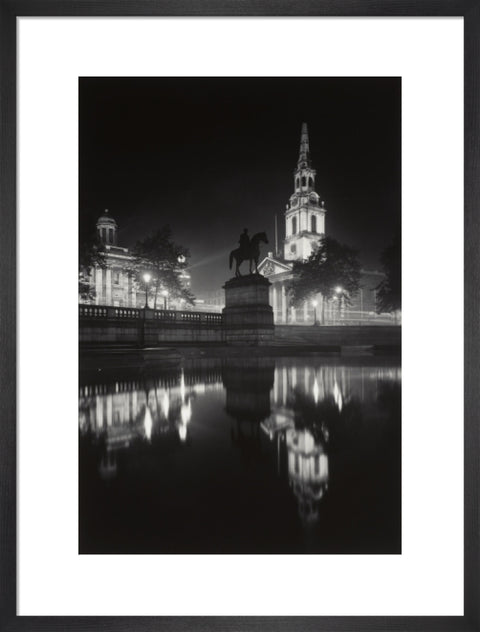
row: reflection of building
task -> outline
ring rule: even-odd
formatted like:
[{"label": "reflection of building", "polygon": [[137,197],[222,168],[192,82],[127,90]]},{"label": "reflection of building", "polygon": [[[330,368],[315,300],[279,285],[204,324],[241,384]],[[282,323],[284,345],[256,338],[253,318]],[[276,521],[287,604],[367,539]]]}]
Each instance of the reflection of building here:
[{"label": "reflection of building", "polygon": [[299,513],[303,522],[308,523],[314,522],[319,518],[318,505],[328,488],[329,473],[328,468],[328,457],[322,444],[315,442],[314,438],[308,430],[296,430],[292,428],[286,431],[286,439],[288,454],[288,472],[290,484],[298,502]]},{"label": "reflection of building", "polygon": [[[202,393],[222,388],[219,368],[211,368],[210,377],[205,384],[193,370],[186,375],[184,370],[168,373],[158,378],[140,383],[136,381],[115,382],[107,385],[88,385],[80,387],[79,416],[80,433],[91,432],[95,436],[105,442],[106,451],[111,451],[129,447],[134,440],[145,439],[149,441],[158,436],[176,433],[182,442],[186,440],[188,427],[192,414],[192,402],[200,388]],[[108,459],[104,465],[107,470]]]},{"label": "reflection of building", "polygon": [[[92,287],[95,304],[124,307],[143,307],[145,303],[145,289],[139,288],[135,279],[134,258],[127,247],[118,246],[117,239],[118,224],[110,214],[107,209],[99,218],[96,225],[97,233],[104,247],[105,257],[105,267],[97,265],[92,269],[89,280]],[[179,270],[179,277],[183,285],[187,287],[190,285],[190,275],[184,270]],[[175,304],[171,303],[169,308],[177,308]]]},{"label": "reflection of building", "polygon": [[226,410],[228,414],[239,421],[261,422],[270,415],[270,394],[274,380],[274,358],[247,358],[230,358],[222,368],[223,383],[226,389]]},{"label": "reflection of building", "polygon": [[[316,523],[320,516],[319,509],[328,487],[329,479],[329,458],[326,448],[329,437],[329,416],[339,419],[347,403],[351,406],[353,401],[372,409],[378,399],[378,382],[398,383],[400,379],[400,368],[385,366],[337,366],[334,362],[330,364],[324,360],[322,365],[304,362],[299,367],[296,359],[288,360],[276,360],[274,386],[271,393],[271,415],[262,422],[261,427],[274,449],[278,475],[282,472],[281,460],[287,459],[289,484],[297,500],[299,516],[305,525]],[[308,423],[316,425],[318,437],[314,437]]]},{"label": "reflection of building", "polygon": [[[325,203],[315,189],[316,172],[313,168],[310,158],[309,139],[307,125],[303,123],[301,133],[299,157],[293,174],[294,190],[289,199],[284,215],[285,236],[282,252],[269,252],[266,258],[259,264],[259,272],[267,277],[272,284],[270,291],[270,303],[273,309],[275,323],[312,323],[314,319],[314,306],[308,301],[302,307],[294,309],[288,306],[287,287],[292,278],[293,261],[308,259],[320,237],[325,234]],[[343,300],[329,302],[325,307],[326,320],[331,324],[342,322],[346,323],[361,322],[367,320],[381,321],[375,314],[375,288],[384,277],[383,273],[362,271],[361,289],[356,297],[352,297],[352,304],[348,307]],[[320,315],[322,296],[317,295],[318,313]],[[389,317],[385,316],[386,322],[390,322]]]}]

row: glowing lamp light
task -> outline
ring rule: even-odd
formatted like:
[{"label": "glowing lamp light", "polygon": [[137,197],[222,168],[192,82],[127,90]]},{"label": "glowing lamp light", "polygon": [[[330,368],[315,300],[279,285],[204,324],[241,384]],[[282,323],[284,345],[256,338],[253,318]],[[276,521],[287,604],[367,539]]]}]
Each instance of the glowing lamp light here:
[{"label": "glowing lamp light", "polygon": [[318,301],[317,300],[313,300],[312,303],[312,304],[315,308],[318,304]]},{"label": "glowing lamp light", "polygon": [[179,255],[177,259],[179,263],[184,263],[186,261],[186,257],[183,255]]},{"label": "glowing lamp light", "polygon": [[151,279],[151,274],[149,273],[144,273],[143,276],[143,280],[146,282],[144,283],[149,283]]},{"label": "glowing lamp light", "polygon": [[338,294],[342,292],[343,291],[342,287],[338,286],[335,288],[335,292]]}]

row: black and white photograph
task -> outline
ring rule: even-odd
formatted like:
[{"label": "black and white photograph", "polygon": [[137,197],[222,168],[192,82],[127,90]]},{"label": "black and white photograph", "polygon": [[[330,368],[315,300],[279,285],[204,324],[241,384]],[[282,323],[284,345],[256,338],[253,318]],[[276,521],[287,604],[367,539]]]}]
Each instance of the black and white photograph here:
[{"label": "black and white photograph", "polygon": [[79,554],[401,554],[401,514],[401,79],[397,77],[316,78],[232,77],[80,77],[79,86]]}]

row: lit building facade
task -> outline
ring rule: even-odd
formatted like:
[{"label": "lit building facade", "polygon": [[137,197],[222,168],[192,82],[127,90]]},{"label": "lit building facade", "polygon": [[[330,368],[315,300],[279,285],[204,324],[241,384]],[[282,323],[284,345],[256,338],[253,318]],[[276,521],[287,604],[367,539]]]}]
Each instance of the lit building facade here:
[{"label": "lit building facade", "polygon": [[[116,220],[110,215],[107,208],[97,221],[96,232],[104,247],[105,261],[105,266],[95,265],[90,272],[89,282],[92,290],[91,294],[94,298],[90,302],[99,305],[105,305],[117,307],[145,307],[145,289],[139,287],[135,279],[135,273],[134,258],[127,247],[119,246],[117,237],[118,227]],[[190,275],[184,270],[179,270],[179,278],[186,288],[190,286]],[[178,307],[175,302],[167,300],[167,307],[172,308]],[[163,296],[158,307],[163,307]]]}]

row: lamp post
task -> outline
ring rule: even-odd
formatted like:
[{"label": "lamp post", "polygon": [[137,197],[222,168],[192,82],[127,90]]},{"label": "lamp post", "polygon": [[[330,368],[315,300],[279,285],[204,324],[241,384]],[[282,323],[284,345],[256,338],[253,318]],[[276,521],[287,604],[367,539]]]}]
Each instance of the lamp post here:
[{"label": "lamp post", "polygon": [[144,309],[148,309],[148,285],[151,279],[151,277],[150,273],[144,273],[143,275],[143,279],[145,283],[145,304]]},{"label": "lamp post", "polygon": [[167,303],[168,293],[169,295],[168,290],[163,290],[162,293],[164,300],[164,310],[168,309],[167,308]]},{"label": "lamp post", "polygon": [[317,326],[318,325],[317,316],[317,304],[318,304],[317,300],[313,300],[312,303],[312,304],[314,308],[314,319],[313,326]]},{"label": "lamp post", "polygon": [[335,293],[337,294],[338,298],[338,311],[339,321],[341,318],[341,312],[343,297],[343,289],[340,285],[335,288]]}]

